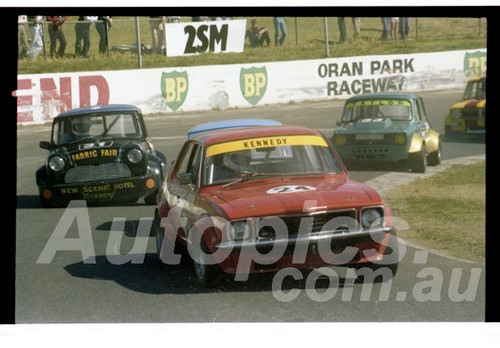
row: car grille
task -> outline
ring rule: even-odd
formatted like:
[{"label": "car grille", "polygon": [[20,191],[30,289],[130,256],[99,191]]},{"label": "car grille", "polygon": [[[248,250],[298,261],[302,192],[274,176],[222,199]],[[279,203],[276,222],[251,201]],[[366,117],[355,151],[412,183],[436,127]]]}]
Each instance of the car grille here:
[{"label": "car grille", "polygon": [[383,134],[383,137],[380,139],[356,139],[356,135],[349,135],[347,138],[347,144],[350,145],[389,145],[394,144],[394,134],[390,133],[391,134]]},{"label": "car grille", "polygon": [[[349,210],[331,211],[333,212],[320,213],[309,215],[296,215],[282,216],[280,217],[286,225],[288,229],[288,234],[291,238],[297,236],[299,232],[299,228],[302,218],[311,218],[312,216],[311,234],[319,233],[323,229],[324,225],[334,218],[339,217],[348,217],[356,220],[356,213],[355,209],[347,209]],[[262,230],[260,229],[258,239],[264,239],[261,235]],[[342,226],[341,228],[343,232],[345,232],[346,226]],[[353,226],[353,223],[349,224]]]},{"label": "car grille", "polygon": [[461,113],[462,117],[466,119],[469,119],[482,117],[483,111],[485,109],[475,108],[464,108]]},{"label": "car grille", "polygon": [[106,163],[98,165],[87,165],[74,167],[68,170],[65,176],[65,183],[76,183],[92,181],[106,180],[111,179],[131,177],[131,172],[129,168],[126,164],[117,162],[111,163]]}]

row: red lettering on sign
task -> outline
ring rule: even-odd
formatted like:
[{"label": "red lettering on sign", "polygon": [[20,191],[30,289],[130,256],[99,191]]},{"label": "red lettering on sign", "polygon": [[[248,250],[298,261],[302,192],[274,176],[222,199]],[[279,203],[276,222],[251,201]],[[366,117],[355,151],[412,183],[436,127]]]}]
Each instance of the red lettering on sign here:
[{"label": "red lettering on sign", "polygon": [[[55,105],[59,106],[59,112],[71,109],[72,104],[71,81],[71,77],[62,77],[59,79],[60,85],[60,94],[55,85],[54,79],[50,78],[40,78],[40,86],[42,94],[41,99],[42,104],[52,101],[56,101]],[[45,117],[50,115],[44,115]]]},{"label": "red lettering on sign", "polygon": [[110,93],[109,92],[109,87],[106,80],[103,76],[79,76],[80,102],[80,106],[91,106],[91,87],[93,86],[97,88],[98,96],[97,105],[105,105],[109,104]]},{"label": "red lettering on sign", "polygon": [[[16,91],[14,95],[17,99],[17,106],[29,106],[33,104],[33,100],[32,95],[22,95],[18,96]],[[33,121],[33,111],[19,112],[18,110],[17,115],[17,122],[28,122]],[[18,81],[17,90],[30,90],[32,83],[31,79],[20,79]]]}]

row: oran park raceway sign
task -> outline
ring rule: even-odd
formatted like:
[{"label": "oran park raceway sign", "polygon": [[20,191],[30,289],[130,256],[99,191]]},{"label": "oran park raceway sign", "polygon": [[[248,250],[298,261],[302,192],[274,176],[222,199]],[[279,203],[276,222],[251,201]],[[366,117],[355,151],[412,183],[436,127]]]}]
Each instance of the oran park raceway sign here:
[{"label": "oran park raceway sign", "polygon": [[17,122],[24,124],[48,122],[61,112],[79,107],[108,104],[131,104],[141,108],[144,114],[211,110],[209,109],[242,108],[270,104],[338,99],[345,99],[354,95],[379,92],[415,92],[464,87],[469,77],[486,75],[486,49],[469,50],[399,55],[351,57],[314,60],[204,66],[68,73],[18,75],[18,89],[12,95],[17,98]]}]

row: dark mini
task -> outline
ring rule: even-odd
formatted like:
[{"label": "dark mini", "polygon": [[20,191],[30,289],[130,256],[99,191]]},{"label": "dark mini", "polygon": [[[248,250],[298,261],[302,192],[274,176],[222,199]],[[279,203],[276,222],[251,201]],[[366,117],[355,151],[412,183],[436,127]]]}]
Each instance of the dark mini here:
[{"label": "dark mini", "polygon": [[54,118],[50,141],[40,141],[40,147],[49,151],[46,163],[36,171],[36,179],[42,206],[47,207],[65,206],[72,200],[86,200],[89,204],[118,203],[133,203],[144,197],[145,204],[155,204],[158,191],[166,171],[166,157],[162,152],[155,149],[147,131],[140,108],[130,105],[103,105],[79,108],[64,112]]}]

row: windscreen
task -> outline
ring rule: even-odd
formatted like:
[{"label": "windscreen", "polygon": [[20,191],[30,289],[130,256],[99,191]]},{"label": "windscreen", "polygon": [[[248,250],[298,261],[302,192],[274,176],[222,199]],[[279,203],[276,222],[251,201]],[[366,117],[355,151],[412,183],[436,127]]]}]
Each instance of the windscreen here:
[{"label": "windscreen", "polygon": [[382,119],[401,120],[411,120],[412,103],[408,100],[375,99],[377,100],[366,100],[351,102],[347,102],[344,108],[342,119],[345,122],[354,122],[362,120]]},{"label": "windscreen", "polygon": [[225,183],[233,180],[241,174],[246,174],[250,177],[262,177],[308,175],[332,173],[341,173],[342,169],[323,137],[306,135],[295,135],[293,136],[278,136],[246,139],[213,145],[207,148],[205,155],[203,179],[203,185],[209,185]]}]

